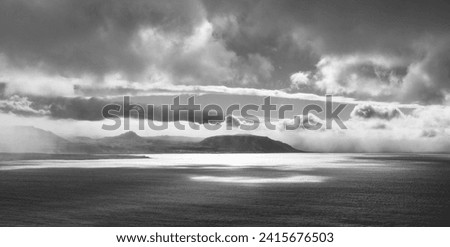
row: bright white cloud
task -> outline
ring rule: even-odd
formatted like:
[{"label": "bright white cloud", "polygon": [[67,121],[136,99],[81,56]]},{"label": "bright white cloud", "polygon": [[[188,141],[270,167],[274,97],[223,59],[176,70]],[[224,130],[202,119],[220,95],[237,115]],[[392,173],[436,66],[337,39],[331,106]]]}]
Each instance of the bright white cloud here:
[{"label": "bright white cloud", "polygon": [[299,89],[300,88],[305,85],[307,85],[310,81],[309,77],[310,73],[311,72],[304,72],[300,71],[296,73],[295,73],[290,76],[291,84],[291,88]]},{"label": "bright white cloud", "polygon": [[401,83],[401,75],[396,74],[395,68],[405,66],[404,62],[394,58],[372,55],[351,55],[349,56],[324,56],[317,65],[318,72],[314,76],[314,84],[321,90],[333,94],[343,94],[359,96],[368,96],[375,97],[390,95],[394,93],[398,90]]},{"label": "bright white cloud", "polygon": [[404,114],[401,111],[398,107],[390,105],[377,105],[365,104],[356,105],[351,114],[351,116],[354,117],[365,119],[377,118],[380,119],[390,120],[394,118],[403,117]]}]

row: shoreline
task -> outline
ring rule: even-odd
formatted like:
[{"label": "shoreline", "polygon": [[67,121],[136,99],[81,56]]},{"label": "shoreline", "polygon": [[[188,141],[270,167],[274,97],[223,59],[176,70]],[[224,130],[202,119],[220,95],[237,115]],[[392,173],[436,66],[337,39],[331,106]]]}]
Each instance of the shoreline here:
[{"label": "shoreline", "polygon": [[53,154],[47,153],[49,154],[43,153],[0,153],[0,161],[29,160],[88,160],[111,159],[150,159],[150,157],[144,155],[122,154],[118,155],[104,154]]}]

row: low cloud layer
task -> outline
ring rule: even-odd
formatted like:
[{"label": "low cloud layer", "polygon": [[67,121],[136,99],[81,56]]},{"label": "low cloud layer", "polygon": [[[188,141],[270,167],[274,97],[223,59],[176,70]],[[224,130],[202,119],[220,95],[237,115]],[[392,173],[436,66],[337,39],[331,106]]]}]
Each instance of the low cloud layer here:
[{"label": "low cloud layer", "polygon": [[334,125],[333,129],[321,131],[300,131],[288,132],[289,134],[283,135],[284,140],[298,148],[310,151],[333,152],[437,152],[449,153],[450,148],[450,107],[433,106],[418,108],[407,114],[403,114],[398,108],[364,104],[355,106],[350,119],[344,122],[348,129],[343,130]]},{"label": "low cloud layer", "polygon": [[50,115],[50,112],[48,107],[46,107],[36,106],[33,102],[29,101],[27,97],[21,97],[16,95],[6,99],[0,100],[0,112],[7,113],[12,113],[21,116],[45,116]]},{"label": "low cloud layer", "polygon": [[[15,95],[0,101],[0,112],[15,115],[19,117],[45,117],[56,120],[61,119],[69,120],[92,121],[99,121],[104,120],[103,109],[109,105],[116,105],[121,108],[118,112],[116,108],[112,108],[114,116],[132,118],[136,119],[141,118],[146,120],[163,121],[163,122],[184,121],[203,123],[213,120],[223,119],[225,117],[215,112],[212,113],[199,111],[195,111],[188,107],[183,107],[177,117],[171,110],[169,113],[169,108],[164,108],[160,105],[150,105],[150,107],[144,104],[129,102],[127,109],[124,102],[97,98],[95,97],[86,98],[78,97],[58,97],[54,98],[42,97],[23,97]],[[181,106],[187,103],[180,103]],[[124,114],[125,110],[129,115]]]},{"label": "low cloud layer", "polygon": [[[130,129],[143,136],[154,135],[179,135],[195,137],[205,137],[217,135],[252,134],[266,136],[289,144],[300,150],[315,152],[439,152],[448,153],[450,149],[450,111],[448,107],[434,106],[415,109],[411,112],[400,117],[386,117],[386,109],[374,106],[359,105],[354,109],[376,109],[378,115],[374,114],[369,117],[362,117],[354,115],[343,123],[347,126],[346,130],[341,129],[333,122],[333,129],[326,129],[323,120],[312,114],[305,116],[298,115],[293,118],[279,119],[272,119],[271,123],[275,125],[277,129],[268,129],[264,124],[264,120],[260,118],[258,128],[251,131],[240,129],[244,126],[250,126],[254,123],[237,116],[228,116],[219,129],[211,130],[201,124],[197,125],[199,129],[195,130],[191,128],[189,122],[178,121],[187,127],[184,131],[177,129],[174,122],[169,122],[168,129],[163,132],[152,130],[145,124],[144,130],[139,130],[139,121],[134,118],[130,119]],[[76,135],[95,137],[117,135],[127,131],[122,128],[115,131],[101,131],[101,124],[111,125],[113,120],[87,121],[77,121],[69,119],[62,119],[58,120],[33,116],[24,117],[12,114],[0,114],[0,119],[3,124],[10,123],[21,123],[21,125],[31,125],[54,132],[64,137],[70,137]],[[303,127],[308,123],[314,125],[318,123],[322,124],[322,128],[314,130]],[[295,121],[301,121],[299,127],[293,130],[286,130],[286,125],[295,126]],[[154,123],[160,125],[159,120]]]},{"label": "low cloud layer", "polygon": [[390,120],[394,118],[398,118],[403,116],[403,114],[400,109],[396,108],[398,107],[389,106],[383,105],[385,106],[381,106],[366,104],[362,105],[357,105],[354,109],[351,114],[352,117],[357,117],[365,119],[370,119],[375,118],[387,120]]}]

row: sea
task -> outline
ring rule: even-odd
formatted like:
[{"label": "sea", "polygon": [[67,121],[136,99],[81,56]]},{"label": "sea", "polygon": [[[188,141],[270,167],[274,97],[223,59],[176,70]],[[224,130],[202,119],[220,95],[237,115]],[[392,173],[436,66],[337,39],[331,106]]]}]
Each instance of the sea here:
[{"label": "sea", "polygon": [[167,226],[387,226],[450,226],[450,154],[360,154],[282,153],[278,154],[146,154],[146,158],[126,159],[72,160],[21,160],[0,162],[0,226],[144,226],[148,227]]}]

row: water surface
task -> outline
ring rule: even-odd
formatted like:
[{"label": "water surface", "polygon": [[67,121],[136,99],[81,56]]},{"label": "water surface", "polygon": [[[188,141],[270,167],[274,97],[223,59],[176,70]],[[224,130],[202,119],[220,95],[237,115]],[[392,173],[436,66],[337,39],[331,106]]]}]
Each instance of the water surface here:
[{"label": "water surface", "polygon": [[149,159],[67,160],[42,160],[8,161],[0,163],[0,226],[6,226],[450,226],[450,155],[358,154],[151,154]]}]

